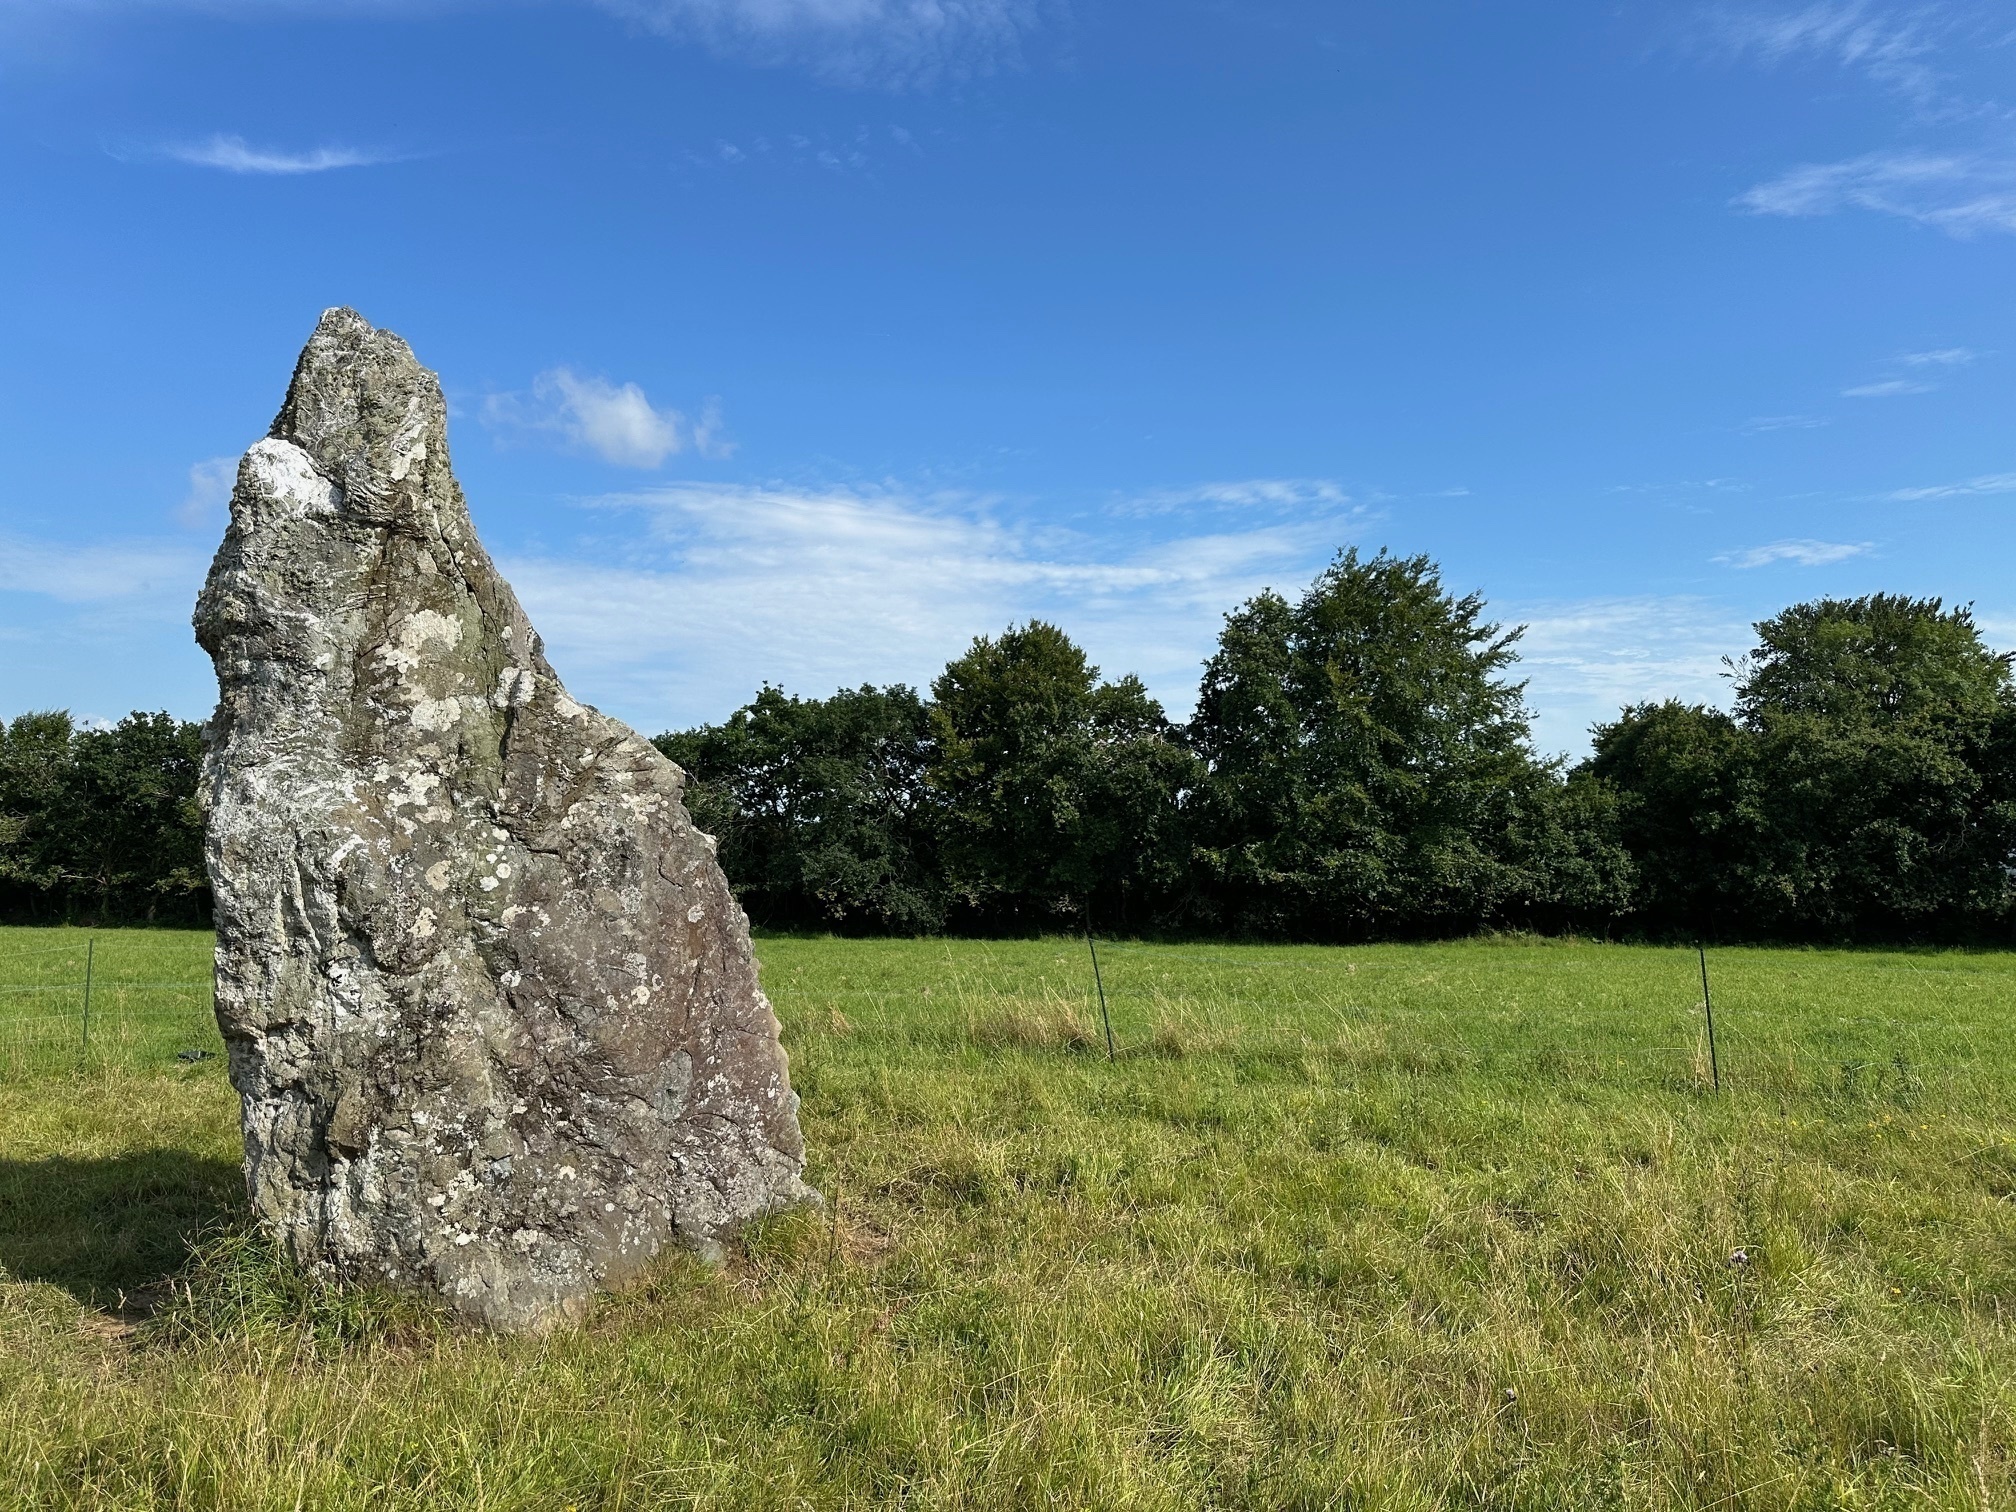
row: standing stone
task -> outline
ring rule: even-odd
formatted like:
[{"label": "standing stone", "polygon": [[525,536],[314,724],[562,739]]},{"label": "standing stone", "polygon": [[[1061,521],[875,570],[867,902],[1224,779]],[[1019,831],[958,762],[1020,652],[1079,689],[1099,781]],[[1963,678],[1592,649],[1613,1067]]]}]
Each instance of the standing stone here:
[{"label": "standing stone", "polygon": [[222,692],[202,776],[217,930],[216,1003],[242,1105],[247,1182],[256,1211],[299,1259],[322,1273],[430,1289],[489,1327],[526,1330],[580,1314],[596,1288],[620,1284],[675,1239],[710,1252],[730,1227],[807,1200],[801,1137],[777,1021],[760,988],[744,916],[682,802],[683,772],[628,728],[567,696],[516,599],[479,544],[449,462],[441,388],[401,339],[343,308],[326,312],[303,353],[274,427],[240,463],[229,527],[195,611],[197,637],[213,659]]}]

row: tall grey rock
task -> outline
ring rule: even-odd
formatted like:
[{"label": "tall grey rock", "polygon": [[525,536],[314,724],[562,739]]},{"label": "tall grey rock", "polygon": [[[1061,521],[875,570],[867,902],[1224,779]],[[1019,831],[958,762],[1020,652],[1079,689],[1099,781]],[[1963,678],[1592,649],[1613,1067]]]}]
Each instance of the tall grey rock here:
[{"label": "tall grey rock", "polygon": [[731,1226],[811,1198],[778,1023],[759,986],[745,919],[681,802],[683,772],[623,725],[569,698],[542,653],[540,639],[478,542],[449,462],[440,385],[398,337],[341,308],[325,313],[302,355],[278,419],[240,464],[227,532],[194,615],[221,684],[203,776],[217,931],[217,1008],[242,1106],[247,1181],[256,1211],[300,1260],[325,1273],[430,1289],[487,1326],[525,1330],[580,1313],[596,1288],[621,1283],[670,1241],[711,1249]]}]

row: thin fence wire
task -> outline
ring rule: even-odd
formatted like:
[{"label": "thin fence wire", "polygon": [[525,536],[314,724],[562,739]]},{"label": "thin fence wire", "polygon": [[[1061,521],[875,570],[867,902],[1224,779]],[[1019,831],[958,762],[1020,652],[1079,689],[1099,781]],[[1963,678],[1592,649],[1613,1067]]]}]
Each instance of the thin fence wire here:
[{"label": "thin fence wire", "polygon": [[[1710,1047],[1696,951],[1646,954],[1642,981],[1621,981],[1613,958],[1598,968],[1564,954],[1537,959],[1483,951],[1456,965],[1334,951],[1242,952],[1100,941],[1100,956],[1113,956],[1103,983],[1122,1062],[1186,1057],[1250,1063],[1234,1074],[1341,1084],[1362,1077],[1526,1079],[1571,1093],[1575,1086],[1652,1086],[1712,1093],[1718,1079],[1731,1096],[1818,1097],[1833,1103],[2002,1102],[2011,1089],[2011,1059],[2003,1038],[1984,1017],[2008,975],[1869,959],[1847,980],[1831,972],[1806,995],[1793,986],[1806,970],[1792,952],[1762,962],[1754,951],[1732,962],[1728,979],[1713,957],[1716,1049]],[[974,958],[945,961],[944,979],[928,985],[815,984],[795,975],[768,984],[791,1034],[871,1037],[861,1041],[977,1054],[1085,1054],[1100,1044],[1099,984],[1087,968],[1079,985],[1063,948],[1049,965],[995,958],[983,946]],[[1885,990],[1870,974],[1912,977],[1913,1011],[1883,1011]],[[918,1012],[920,995],[942,1011]]]},{"label": "thin fence wire", "polygon": [[158,953],[142,949],[137,960],[116,935],[100,935],[57,947],[22,949],[0,946],[0,969],[42,979],[0,981],[0,1082],[102,1070],[114,1066],[169,1065],[221,1055],[223,1045],[214,1019],[212,982],[207,978],[162,975]]},{"label": "thin fence wire", "polygon": [[[1226,952],[1101,942],[1100,954],[1115,957],[1105,982],[1119,1058],[1218,1056],[1318,1066],[1326,1077],[1520,1073],[1548,1083],[1713,1084],[1698,985],[1652,971],[1630,996],[1535,991],[1534,972],[1575,962],[1492,961],[1491,979],[1397,985],[1389,973],[1420,969],[1394,960]],[[121,1066],[161,1066],[222,1054],[209,978],[179,975],[160,954],[105,934],[97,938],[87,1043],[84,974],[91,941],[35,950],[1,949],[0,1012],[0,1082]],[[1766,1025],[1745,1020],[1742,978],[1715,983],[1723,1086],[1735,1094],[1797,1091],[1841,1097],[1906,1098],[2008,1080],[2007,1047],[1972,1015],[1915,1017],[1848,1002],[1815,1002],[1788,1015],[1781,998]],[[1070,969],[997,971],[985,958],[948,966],[941,980],[882,987],[766,982],[792,1035],[817,1036],[843,1005],[853,1027],[902,1043],[998,1053],[1078,1053],[1081,1027],[1100,1033],[1091,981],[1080,1003]]]}]

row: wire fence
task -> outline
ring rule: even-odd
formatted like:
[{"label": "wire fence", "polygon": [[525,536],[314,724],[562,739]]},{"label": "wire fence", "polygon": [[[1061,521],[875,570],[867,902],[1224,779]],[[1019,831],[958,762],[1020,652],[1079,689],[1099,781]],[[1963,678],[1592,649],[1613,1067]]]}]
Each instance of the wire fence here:
[{"label": "wire fence", "polygon": [[[1519,1077],[1550,1086],[1657,1085],[1742,1095],[1785,1094],[1908,1107],[1928,1097],[2006,1106],[2016,1094],[2016,1049],[2006,1031],[2006,1005],[2016,984],[2009,960],[1922,965],[1874,957],[1822,978],[1798,955],[1738,957],[1712,969],[1717,1043],[1712,1048],[1693,951],[1584,966],[1558,955],[1472,957],[1457,970],[1444,961],[1340,951],[1298,955],[1100,941],[1103,983],[1085,954],[1043,962],[996,960],[984,944],[957,951],[922,972],[915,958],[884,988],[779,973],[766,981],[792,1039],[803,1047],[834,1033],[920,1049],[1115,1054],[1122,1061],[1224,1056],[1267,1076]],[[172,1067],[221,1057],[206,941],[78,931],[57,945],[32,944],[28,930],[0,939],[0,1083],[119,1067]]]},{"label": "wire fence", "polygon": [[[1136,1064],[1158,1060],[1217,1061],[1223,1074],[1291,1086],[1396,1076],[1429,1084],[1520,1082],[1564,1093],[1655,1088],[1714,1097],[1820,1099],[1839,1109],[1908,1110],[1928,1103],[2003,1108],[2016,1101],[2016,1048],[2007,1032],[2007,1003],[2016,997],[2016,956],[1947,954],[1916,958],[1758,950],[1706,955],[1713,997],[1703,991],[1703,957],[1693,949],[1487,946],[1253,949],[1097,941],[1098,968],[1084,939],[1048,945],[1049,962],[977,942],[946,950],[935,981],[870,966],[847,983],[787,970],[766,984],[798,1044],[835,1034],[871,1056],[904,1043],[923,1051],[1065,1052]],[[888,986],[859,985],[860,976],[883,976]]]},{"label": "wire fence", "polygon": [[0,981],[0,1081],[14,1081],[121,1066],[197,1063],[223,1054],[223,1044],[214,1017],[212,979],[177,973],[190,962],[163,958],[161,949],[139,936],[137,945],[116,935],[99,935],[55,946],[0,951],[0,967],[12,980]]}]

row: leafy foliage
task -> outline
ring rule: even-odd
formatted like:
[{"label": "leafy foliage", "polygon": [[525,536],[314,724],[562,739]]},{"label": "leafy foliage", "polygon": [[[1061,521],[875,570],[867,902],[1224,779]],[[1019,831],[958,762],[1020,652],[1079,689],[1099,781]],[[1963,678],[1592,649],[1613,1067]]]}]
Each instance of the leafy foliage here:
[{"label": "leafy foliage", "polygon": [[1638,917],[1653,931],[1784,938],[1945,940],[1994,937],[2006,931],[2013,905],[2010,864],[2016,853],[2016,701],[2006,660],[1986,649],[1967,609],[1946,609],[1939,600],[1880,595],[1797,605],[1758,625],[1759,646],[1736,664],[1735,716],[1672,704],[1639,706],[1598,730],[1591,772],[1618,793],[1621,833],[1639,862]]},{"label": "leafy foliage", "polygon": [[108,729],[78,729],[66,712],[21,714],[0,731],[0,899],[14,916],[120,922],[197,922],[208,916],[209,895],[202,860],[202,824],[195,791],[201,756],[200,726],[160,713],[135,713]]},{"label": "leafy foliage", "polygon": [[1230,615],[1217,652],[1207,665],[1190,739],[1210,768],[1195,805],[1201,912],[1232,930],[1327,938],[1464,930],[1613,891],[1621,857],[1602,853],[1599,799],[1581,792],[1570,802],[1555,773],[1531,753],[1522,685],[1504,680],[1518,634],[1485,622],[1481,598],[1449,594],[1427,557],[1360,556],[1347,549],[1296,603],[1266,592]]},{"label": "leafy foliage", "polygon": [[1089,899],[1105,921],[1144,920],[1182,875],[1181,798],[1197,774],[1197,762],[1177,741],[1163,711],[1134,676],[1103,684],[1082,650],[1055,626],[1034,621],[994,639],[981,637],[934,682],[932,787],[941,799],[947,886],[964,914],[975,922],[1042,925],[1072,918]]},{"label": "leafy foliage", "polygon": [[1617,835],[1635,862],[1635,893],[1631,901],[1636,920],[1658,932],[1687,937],[1717,937],[1737,931],[1744,914],[1732,880],[1751,864],[1759,825],[1753,748],[1736,720],[1719,710],[1669,701],[1626,708],[1616,722],[1598,727],[1587,775],[1613,794]]},{"label": "leafy foliage", "polygon": [[769,687],[722,725],[662,735],[654,743],[689,772],[688,804],[697,825],[719,838],[721,860],[751,914],[760,921],[899,933],[933,932],[944,923],[944,902],[936,862],[936,836],[925,779],[930,750],[930,724],[925,703],[908,687],[861,687],[821,700],[795,698]]},{"label": "leafy foliage", "polygon": [[[1190,723],[1175,726],[1135,676],[1108,681],[1062,629],[1037,620],[976,641],[922,693],[904,686],[850,688],[819,700],[767,687],[724,723],[660,735],[655,744],[688,771],[687,803],[757,922],[858,933],[1029,932],[1096,921],[1103,930],[1332,940],[1453,934],[1488,927],[1628,933],[1667,938],[1986,942],[2007,939],[2016,920],[2016,685],[1965,609],[1892,594],[1797,604],[1757,626],[1757,646],[1731,664],[1734,712],[1672,702],[1635,704],[1595,730],[1593,756],[1571,772],[1535,754],[1515,656],[1519,632],[1490,623],[1480,597],[1450,593],[1429,559],[1345,551],[1296,599],[1265,591],[1227,615]],[[0,913],[28,920],[199,922],[209,911],[197,804],[198,726],[140,712],[107,729],[79,729],[65,712],[37,712],[0,727]]]}]

